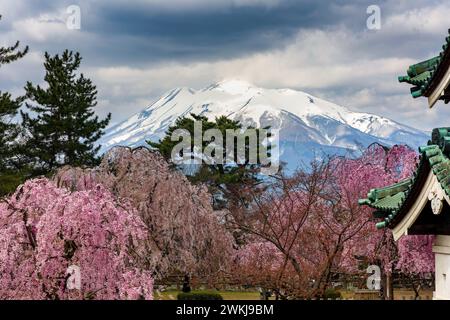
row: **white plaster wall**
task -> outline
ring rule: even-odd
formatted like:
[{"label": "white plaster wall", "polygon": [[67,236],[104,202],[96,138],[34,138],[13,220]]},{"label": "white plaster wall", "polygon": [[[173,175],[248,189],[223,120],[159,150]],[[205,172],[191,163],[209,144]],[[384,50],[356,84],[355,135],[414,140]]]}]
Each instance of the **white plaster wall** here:
[{"label": "white plaster wall", "polygon": [[433,251],[435,254],[435,285],[434,300],[450,300],[450,236],[444,236],[440,235],[436,237],[435,243],[433,247]]}]

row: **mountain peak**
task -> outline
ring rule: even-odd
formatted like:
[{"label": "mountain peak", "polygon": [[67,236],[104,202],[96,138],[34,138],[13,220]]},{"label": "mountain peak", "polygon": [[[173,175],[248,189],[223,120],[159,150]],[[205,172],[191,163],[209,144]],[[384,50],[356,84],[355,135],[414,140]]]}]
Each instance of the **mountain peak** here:
[{"label": "mountain peak", "polygon": [[209,90],[223,91],[232,94],[243,94],[247,92],[251,89],[253,89],[256,87],[252,84],[244,80],[236,79],[227,79],[222,81],[221,81],[207,88],[211,89]]},{"label": "mountain peak", "polygon": [[383,117],[366,113],[356,112],[301,91],[290,89],[265,89],[239,79],[227,79],[198,91],[187,88],[179,88],[169,91],[142,112],[109,129],[99,142],[102,146],[101,151],[105,151],[115,145],[126,145],[134,147],[145,145],[147,141],[157,141],[165,136],[167,129],[181,117],[188,117],[191,113],[203,115],[212,120],[222,115],[241,122],[244,126],[259,127],[269,126],[273,129],[279,131],[281,159],[294,168],[301,163],[308,163],[319,154],[324,153],[332,155],[345,155],[349,152],[355,153],[376,141],[385,145],[408,144],[413,147],[423,144],[429,137],[422,132]]}]

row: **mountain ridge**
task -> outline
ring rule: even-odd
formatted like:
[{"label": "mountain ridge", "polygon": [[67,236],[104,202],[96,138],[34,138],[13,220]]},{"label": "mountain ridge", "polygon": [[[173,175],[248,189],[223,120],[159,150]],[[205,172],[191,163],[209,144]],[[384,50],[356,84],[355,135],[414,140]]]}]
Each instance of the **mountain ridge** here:
[{"label": "mountain ridge", "polygon": [[102,145],[101,153],[116,145],[125,145],[135,147],[142,145],[148,140],[157,141],[163,137],[169,126],[174,124],[177,118],[187,116],[191,113],[203,115],[211,119],[222,115],[241,122],[245,126],[263,127],[268,126],[279,131],[280,140],[281,160],[288,163],[292,169],[303,161],[309,162],[318,155],[315,151],[338,155],[348,154],[355,155],[362,149],[375,142],[390,146],[396,144],[406,144],[415,149],[426,142],[429,136],[422,131],[375,114],[356,112],[301,91],[290,89],[270,89],[260,88],[242,80],[225,80],[198,90],[186,87],[175,88],[167,92],[148,107],[107,130],[98,143]]}]

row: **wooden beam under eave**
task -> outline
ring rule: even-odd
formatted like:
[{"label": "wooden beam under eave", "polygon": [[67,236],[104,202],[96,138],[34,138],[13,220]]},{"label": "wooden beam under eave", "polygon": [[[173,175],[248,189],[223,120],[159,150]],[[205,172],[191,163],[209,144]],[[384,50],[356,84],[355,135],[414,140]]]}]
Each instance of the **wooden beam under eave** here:
[{"label": "wooden beam under eave", "polygon": [[444,75],[441,79],[437,86],[436,85],[434,89],[428,97],[429,108],[431,108],[435,105],[438,100],[440,100],[445,93],[450,83],[450,67],[447,67],[447,69]]},{"label": "wooden beam under eave", "polygon": [[414,223],[418,218],[422,212],[424,208],[428,202],[428,196],[436,183],[439,184],[438,180],[433,174],[432,170],[430,170],[423,185],[420,190],[417,196],[415,197],[414,202],[408,210],[407,215],[403,217],[401,221],[392,229],[393,235],[395,241],[399,240],[403,235],[408,235],[408,230]]},{"label": "wooden beam under eave", "polygon": [[441,98],[444,94],[444,92],[434,94],[433,95],[434,91],[428,98],[429,107],[430,109],[434,107],[434,106]]}]

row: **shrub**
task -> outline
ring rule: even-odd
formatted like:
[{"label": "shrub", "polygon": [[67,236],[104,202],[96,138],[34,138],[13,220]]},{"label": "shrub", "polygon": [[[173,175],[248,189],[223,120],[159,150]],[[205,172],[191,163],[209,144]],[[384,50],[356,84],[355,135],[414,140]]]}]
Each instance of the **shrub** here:
[{"label": "shrub", "polygon": [[178,300],[223,300],[223,298],[220,294],[216,292],[200,291],[191,291],[193,292],[185,293],[179,293],[177,297]]},{"label": "shrub", "polygon": [[339,291],[330,288],[325,290],[324,297],[326,299],[333,299],[331,300],[341,299],[341,294]]}]

